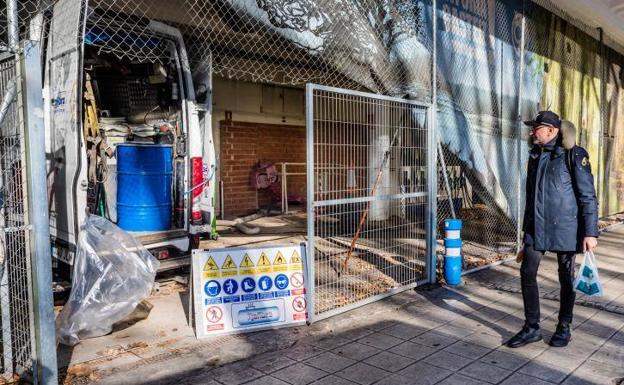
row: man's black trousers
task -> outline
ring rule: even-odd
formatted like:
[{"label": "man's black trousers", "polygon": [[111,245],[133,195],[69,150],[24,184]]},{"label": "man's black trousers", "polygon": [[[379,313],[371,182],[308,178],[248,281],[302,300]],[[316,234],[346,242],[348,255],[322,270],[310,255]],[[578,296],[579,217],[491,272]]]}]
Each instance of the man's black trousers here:
[{"label": "man's black trousers", "polygon": [[[535,250],[532,245],[526,245],[524,249],[524,257],[521,266],[521,282],[525,316],[525,320],[530,324],[536,324],[540,322],[540,315],[539,292],[537,281],[537,273],[540,262],[543,256],[543,252]],[[559,282],[561,287],[560,292],[560,299],[559,322],[572,323],[575,292],[573,287],[574,275],[574,268],[575,252],[557,252]]]}]

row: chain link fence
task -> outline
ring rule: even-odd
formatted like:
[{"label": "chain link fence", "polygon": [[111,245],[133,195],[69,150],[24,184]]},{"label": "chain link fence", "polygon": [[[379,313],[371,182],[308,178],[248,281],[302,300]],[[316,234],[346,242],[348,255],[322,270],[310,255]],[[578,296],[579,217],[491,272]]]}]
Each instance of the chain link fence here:
[{"label": "chain link fence", "polygon": [[9,53],[0,58],[0,93],[3,97],[0,117],[0,228],[2,233],[0,237],[0,297],[2,334],[1,338],[2,360],[2,374],[8,379],[13,379],[13,374],[21,375],[32,370],[32,295],[32,284],[29,251],[29,232],[27,214],[25,163],[24,135],[18,95],[21,91],[20,87],[21,81],[15,56]]},{"label": "chain link fence", "polygon": [[[154,23],[164,23],[179,30],[189,54],[193,74],[205,72],[211,56],[213,74],[224,78],[301,87],[308,82],[432,102],[433,90],[432,64],[435,41],[436,95],[440,144],[438,202],[440,222],[454,215],[465,220],[464,238],[467,267],[479,265],[508,257],[517,250],[522,212],[527,149],[526,134],[520,122],[542,109],[552,109],[578,126],[578,143],[589,150],[599,193],[601,216],[624,211],[624,136],[622,78],[623,48],[593,27],[560,11],[550,0],[476,0],[472,1],[438,0],[434,3],[429,0],[347,0],[327,1],[305,0],[168,0],[95,0],[83,3],[87,26],[80,37],[85,46],[130,62],[154,62],[169,60],[169,41],[163,38]],[[20,1],[21,35],[26,36],[32,21],[40,10],[44,21],[53,16],[52,6],[63,1]],[[7,26],[1,25],[0,32],[5,37]]]},{"label": "chain link fence", "polygon": [[35,191],[39,197],[45,195],[44,151],[41,146],[35,154],[32,150],[43,144],[42,99],[39,46],[24,40],[43,34],[43,15],[40,11],[49,7],[41,1],[3,2],[0,21],[0,173],[0,383],[17,383],[21,381],[49,384],[56,383],[56,359],[53,327],[54,321],[52,304],[49,235],[47,228],[47,200],[41,200],[37,203],[32,199]]}]

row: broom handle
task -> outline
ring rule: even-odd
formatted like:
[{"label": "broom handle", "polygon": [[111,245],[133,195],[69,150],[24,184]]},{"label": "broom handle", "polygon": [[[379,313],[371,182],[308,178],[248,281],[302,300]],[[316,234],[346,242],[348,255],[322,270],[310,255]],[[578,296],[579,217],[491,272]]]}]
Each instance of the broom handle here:
[{"label": "broom handle", "polygon": [[[346,271],[348,261],[353,253],[356,243],[358,239],[364,223],[365,222],[371,206],[371,201],[369,201],[365,210],[362,214],[355,234],[352,240],[346,257],[343,264],[343,270]],[[399,127],[395,131],[392,141],[390,145],[384,154],[384,156],[371,192],[371,196],[374,196],[380,180],[383,173],[383,170],[390,156],[391,150],[398,135]]]}]

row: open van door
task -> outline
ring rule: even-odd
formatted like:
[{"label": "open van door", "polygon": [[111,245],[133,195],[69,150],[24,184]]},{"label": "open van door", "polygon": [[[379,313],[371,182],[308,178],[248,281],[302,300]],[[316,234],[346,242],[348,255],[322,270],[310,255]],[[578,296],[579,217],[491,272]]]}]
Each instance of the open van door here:
[{"label": "open van door", "polygon": [[82,38],[85,27],[85,2],[77,0],[59,0],[54,5],[48,40],[44,78],[44,85],[47,167],[50,215],[50,235],[56,242],[65,243],[69,248],[68,252],[59,252],[55,248],[55,257],[72,264],[75,241],[81,224],[87,213],[77,209],[77,202],[87,200],[86,152],[82,150],[81,132],[82,72]]}]

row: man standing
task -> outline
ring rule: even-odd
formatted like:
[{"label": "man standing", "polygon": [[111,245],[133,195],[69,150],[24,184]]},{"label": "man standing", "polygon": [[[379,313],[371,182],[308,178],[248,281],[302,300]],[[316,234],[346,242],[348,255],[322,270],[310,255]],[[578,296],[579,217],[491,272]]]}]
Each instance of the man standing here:
[{"label": "man standing", "polygon": [[[549,343],[552,347],[565,347],[571,339],[570,325],[572,321],[575,293],[573,286],[575,254],[593,249],[597,246],[598,229],[597,222],[598,218],[597,203],[587,151],[581,147],[574,145],[575,132],[562,132],[562,122],[557,114],[550,111],[541,111],[533,120],[523,122],[532,128],[530,134],[533,143],[528,162],[526,190],[526,204],[523,227],[524,235],[524,245],[518,257],[522,259],[521,270],[521,282],[525,316],[525,326],[507,342],[507,346],[515,348],[543,340],[539,325],[540,317],[539,292],[536,278],[539,265],[544,253],[548,251],[557,253],[559,283],[561,287],[560,294],[560,307],[557,328]],[[569,122],[564,122],[570,127],[575,127]]]}]

